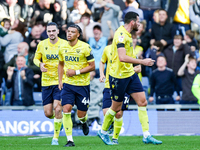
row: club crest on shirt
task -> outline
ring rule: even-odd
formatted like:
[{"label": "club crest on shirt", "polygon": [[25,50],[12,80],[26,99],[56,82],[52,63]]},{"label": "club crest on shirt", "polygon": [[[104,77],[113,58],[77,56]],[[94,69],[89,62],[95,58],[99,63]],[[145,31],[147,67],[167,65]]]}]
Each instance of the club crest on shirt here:
[{"label": "club crest on shirt", "polygon": [[118,96],[114,96],[115,100],[119,99],[118,98]]},{"label": "club crest on shirt", "polygon": [[133,47],[133,43],[131,41],[130,46],[131,47]]},{"label": "club crest on shirt", "polygon": [[123,42],[124,40],[124,36],[119,36],[119,40],[118,38],[119,42]]},{"label": "club crest on shirt", "polygon": [[76,49],[76,52],[79,53],[80,53],[81,50],[80,49]]},{"label": "club crest on shirt", "polygon": [[67,49],[66,48],[65,53],[67,53]]},{"label": "club crest on shirt", "polygon": [[45,47],[46,51],[48,48],[49,47]]}]

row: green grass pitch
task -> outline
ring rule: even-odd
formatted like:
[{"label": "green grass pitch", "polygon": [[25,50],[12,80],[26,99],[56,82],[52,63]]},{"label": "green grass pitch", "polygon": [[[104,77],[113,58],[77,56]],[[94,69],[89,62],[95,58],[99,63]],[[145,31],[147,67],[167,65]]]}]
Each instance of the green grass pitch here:
[{"label": "green grass pitch", "polygon": [[155,136],[158,140],[162,140],[163,144],[159,145],[145,144],[142,141],[142,136],[120,136],[119,139],[119,145],[108,146],[103,143],[97,136],[73,136],[76,147],[64,147],[62,146],[66,144],[66,137],[62,136],[63,137],[59,137],[59,146],[51,146],[51,143],[52,137],[44,137],[22,136],[13,136],[9,137],[5,136],[1,136],[0,139],[0,150],[58,150],[62,149],[87,150],[200,150],[200,136]]}]

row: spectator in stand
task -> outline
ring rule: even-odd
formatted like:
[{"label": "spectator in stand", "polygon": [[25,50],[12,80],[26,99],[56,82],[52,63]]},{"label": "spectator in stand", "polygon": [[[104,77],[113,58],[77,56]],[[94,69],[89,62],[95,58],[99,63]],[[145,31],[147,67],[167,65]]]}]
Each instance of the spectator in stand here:
[{"label": "spectator in stand", "polygon": [[[81,16],[86,13],[90,14],[90,15],[92,14],[87,5],[86,0],[78,0],[77,7],[77,9],[75,6],[75,8],[71,13],[69,17],[69,22],[72,22],[76,24],[80,22]],[[73,2],[76,3],[76,1]]]},{"label": "spectator in stand", "polygon": [[80,22],[81,20],[81,22],[77,24],[82,30],[83,32],[83,37],[84,41],[85,41],[87,42],[89,38],[94,37],[94,33],[92,32],[95,25],[100,25],[100,23],[96,22],[91,22],[90,19],[91,15],[88,13],[84,13],[81,17]]},{"label": "spectator in stand", "polygon": [[195,58],[197,59],[199,56],[199,48],[197,42],[197,41],[194,37],[195,33],[193,32],[195,31],[187,30],[185,35],[184,38],[183,43],[186,44],[187,43],[190,47],[191,51],[195,53]]},{"label": "spectator in stand", "polygon": [[159,12],[159,23],[154,23],[152,27],[151,34],[151,39],[150,44],[152,45],[155,41],[159,41],[163,44],[164,48],[165,48],[173,43],[173,38],[176,32],[175,31],[174,29],[173,31],[173,25],[167,22],[167,13],[164,9],[160,9]]},{"label": "spectator in stand", "polygon": [[9,18],[11,21],[12,26],[14,22],[17,19],[21,18],[21,9],[19,5],[17,4],[17,0],[7,0],[3,1],[1,0],[0,3],[0,20],[1,22],[3,18]]},{"label": "spectator in stand", "polygon": [[17,45],[21,42],[22,42],[25,36],[25,33],[26,31],[24,23],[18,20],[15,20],[15,21],[12,27],[12,31],[8,34],[3,37],[0,37],[0,44],[1,46],[5,46],[6,48],[4,53],[4,57],[5,63],[9,62],[12,57],[16,54],[17,54]]},{"label": "spectator in stand", "polygon": [[154,11],[153,16],[153,23],[155,23],[159,24],[159,9],[158,9]]},{"label": "spectator in stand", "polygon": [[43,39],[49,38],[48,37],[46,30],[46,26],[47,24],[41,21],[40,22],[36,22],[35,26],[36,25],[39,27],[41,36]]},{"label": "spectator in stand", "polygon": [[144,18],[147,22],[147,26],[146,31],[150,31],[148,30],[151,29],[154,22],[153,19],[153,14],[155,10],[160,9],[161,9],[161,1],[163,0],[155,0],[157,1],[153,0],[147,0],[149,1],[145,0],[140,0],[140,9],[144,10],[143,11]]},{"label": "spectator in stand", "polygon": [[[0,36],[3,37],[8,34],[9,29],[10,31],[11,24],[10,19],[4,18],[1,23],[0,28]],[[1,46],[0,49],[2,52],[3,54],[5,51],[5,47],[3,46]]]},{"label": "spectator in stand", "polygon": [[92,15],[93,20],[96,22],[100,22],[102,13],[103,13],[104,9],[102,6],[101,8],[101,6],[98,2],[97,0],[93,5],[91,9]]},{"label": "spectator in stand", "polygon": [[114,4],[118,5],[120,8],[120,10],[124,10],[126,7],[125,2],[124,4],[124,0],[113,0]]},{"label": "spectator in stand", "polygon": [[99,78],[100,77],[99,70],[99,66],[101,59],[102,54],[104,49],[107,45],[108,40],[107,39],[106,37],[102,37],[102,33],[101,26],[97,25],[95,25],[93,29],[94,37],[88,39],[90,40],[88,42],[91,48],[92,48],[92,52],[95,60],[95,69],[96,75],[95,73],[95,78]]},{"label": "spectator in stand", "polygon": [[16,58],[19,56],[24,56],[24,57],[26,61],[26,66],[31,69],[33,70],[34,74],[34,83],[36,83],[38,88],[35,90],[40,91],[41,91],[41,73],[40,68],[36,66],[33,62],[33,60],[35,53],[29,53],[29,47],[27,43],[26,42],[22,42],[18,44],[18,49],[17,47],[18,54],[13,56],[13,58],[7,63],[6,63],[3,67],[5,71],[9,68],[7,67],[17,67],[16,62]]},{"label": "spectator in stand", "polygon": [[144,19],[143,12],[142,10],[138,8],[138,3],[134,0],[127,0],[125,1],[126,7],[127,8],[123,10],[122,18],[124,21],[125,14],[130,11],[132,11],[138,13],[140,21],[142,21]]},{"label": "spectator in stand", "polygon": [[195,53],[191,52],[190,47],[186,44],[182,44],[182,36],[180,35],[175,35],[174,37],[173,44],[169,46],[169,47],[164,50],[164,52],[163,52],[166,58],[167,62],[167,67],[172,68],[176,76],[177,81],[180,89],[181,89],[182,85],[181,87],[181,77],[177,74],[179,69],[182,65],[184,62],[184,61],[186,54],[190,54],[190,55],[194,56],[194,54]]},{"label": "spectator in stand", "polygon": [[195,0],[190,0],[189,13],[190,20],[194,23],[196,23],[200,28],[200,1],[199,0],[193,1]]},{"label": "spectator in stand", "polygon": [[56,0],[54,4],[53,5],[54,9],[53,16],[53,22],[56,22],[58,26],[59,30],[59,37],[61,38],[65,38],[66,36],[65,32],[67,21],[67,15],[68,17],[70,13],[69,10],[68,11],[66,5],[65,1],[61,0]]},{"label": "spectator in stand", "polygon": [[22,7],[21,11],[21,15],[24,20],[27,27],[30,27],[31,25],[31,18],[32,18],[35,11],[36,2],[35,4],[34,0],[24,0],[24,5]]},{"label": "spectator in stand", "polygon": [[119,22],[119,18],[117,17],[119,17],[120,7],[117,5],[113,4],[113,0],[104,0],[106,1],[101,1],[97,2],[102,6],[100,7],[104,7],[104,11],[101,18],[101,26],[103,27],[102,30],[103,36],[107,37],[108,39],[111,36],[109,30],[110,32],[110,30],[107,24],[107,21],[111,21],[112,23],[112,30],[115,31],[116,31],[116,29],[120,26]]},{"label": "spectator in stand", "polygon": [[4,80],[2,80],[5,75],[5,72],[3,68],[4,64],[4,57],[2,51],[0,51],[0,73],[1,71],[0,76],[0,87],[1,89],[1,85],[3,81]]},{"label": "spectator in stand", "polygon": [[67,4],[67,9],[71,11],[70,12],[77,7],[77,4],[78,0],[65,0]]},{"label": "spectator in stand", "polygon": [[158,57],[160,56],[164,56],[163,51],[163,44],[159,41],[155,41],[151,49],[148,50],[150,50],[149,53],[149,58],[153,59],[154,61],[155,59],[155,64],[151,67],[152,69],[152,71],[156,69],[157,68],[156,63]]},{"label": "spectator in stand", "polygon": [[41,21],[46,23],[52,21],[53,17],[53,10],[54,12],[53,4],[50,3],[50,0],[39,0],[39,3],[36,3],[35,10],[34,14],[32,15],[36,16],[36,22]]},{"label": "spectator in stand", "polygon": [[[1,22],[1,26],[5,28],[7,32],[9,31],[11,26],[11,22],[10,19],[4,18]],[[5,33],[6,36],[7,33]],[[4,36],[4,35],[0,35],[3,36]]]},{"label": "spectator in stand", "polygon": [[29,47],[30,47],[29,52],[30,53],[35,53],[37,46],[40,41],[44,39],[44,38],[41,37],[41,33],[40,28],[38,25],[35,25],[32,27],[31,34],[29,34],[29,36],[24,39],[24,42],[28,43]]},{"label": "spectator in stand", "polygon": [[190,24],[189,7],[189,0],[172,0],[171,2],[170,0],[168,12],[170,22],[172,23],[173,22],[174,29],[176,30],[176,34],[182,34],[180,35],[185,36],[185,32],[190,29]]},{"label": "spectator in stand", "polygon": [[173,94],[175,89],[176,89],[177,95],[176,100],[180,100],[180,93],[177,87],[177,84],[175,76],[173,70],[166,67],[166,58],[163,56],[158,56],[157,60],[157,64],[156,62],[158,68],[154,70],[151,76],[150,81],[151,86],[150,91],[150,93],[149,102],[153,102],[154,100],[153,94],[155,93],[156,99],[156,104],[174,104]]},{"label": "spectator in stand", "polygon": [[150,45],[150,41],[151,37],[149,32],[145,32],[146,26],[146,21],[144,20],[140,22],[140,25],[137,32],[136,31],[137,37],[137,43],[138,45],[143,47],[143,57],[145,53],[146,52]]},{"label": "spectator in stand", "polygon": [[196,72],[197,63],[196,59],[192,56],[191,57],[188,53],[185,57],[185,61],[178,71],[178,76],[181,76],[182,80],[182,91],[183,91],[182,95],[182,99],[180,100],[180,104],[197,104],[197,100],[199,100],[193,95],[192,90],[191,92],[193,82],[196,75],[200,73],[200,72],[198,69]]},{"label": "spectator in stand", "polygon": [[33,94],[33,84],[34,86],[33,78],[34,74],[32,70],[32,69],[26,67],[26,61],[24,57],[25,56],[18,56],[16,60],[16,64],[17,66],[16,68],[12,67],[8,67],[7,72],[8,77],[7,80],[7,88],[12,88],[12,92],[10,104],[16,106],[23,106],[21,105],[27,106],[34,105]]}]

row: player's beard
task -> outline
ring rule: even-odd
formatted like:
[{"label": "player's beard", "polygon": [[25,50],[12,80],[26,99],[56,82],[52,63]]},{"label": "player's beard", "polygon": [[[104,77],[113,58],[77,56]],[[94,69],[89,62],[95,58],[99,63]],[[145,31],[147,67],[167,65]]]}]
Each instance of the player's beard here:
[{"label": "player's beard", "polygon": [[138,27],[135,23],[135,27],[134,25],[132,30],[137,31],[138,31]]},{"label": "player's beard", "polygon": [[50,36],[50,38],[49,36],[50,40],[55,40],[56,38],[56,36]]}]

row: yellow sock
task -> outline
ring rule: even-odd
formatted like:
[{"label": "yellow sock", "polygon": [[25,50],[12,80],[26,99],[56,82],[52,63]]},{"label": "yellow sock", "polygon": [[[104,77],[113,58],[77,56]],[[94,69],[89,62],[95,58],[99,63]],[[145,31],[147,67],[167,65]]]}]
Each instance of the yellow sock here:
[{"label": "yellow sock", "polygon": [[71,136],[72,134],[72,128],[73,126],[71,117],[71,113],[63,113],[63,125],[65,130],[66,136]]},{"label": "yellow sock", "polygon": [[86,113],[86,116],[82,118],[77,118],[79,119],[81,123],[85,123],[87,121],[88,115]]},{"label": "yellow sock", "polygon": [[54,119],[55,115],[55,111],[53,111],[53,116],[48,119]]},{"label": "yellow sock", "polygon": [[149,131],[149,122],[147,112],[146,107],[138,107],[138,114],[139,118],[142,128],[143,132]]},{"label": "yellow sock", "polygon": [[118,119],[116,117],[114,120],[114,130],[113,137],[114,139],[118,139],[122,126],[123,122],[123,117],[122,117]]},{"label": "yellow sock", "polygon": [[60,131],[60,130],[62,123],[62,119],[58,119],[54,118],[54,134],[53,138],[56,139],[58,139]]},{"label": "yellow sock", "polygon": [[105,115],[102,127],[102,130],[107,131],[109,127],[113,121],[114,115],[115,117],[116,112],[114,111],[110,108],[109,108]]}]

